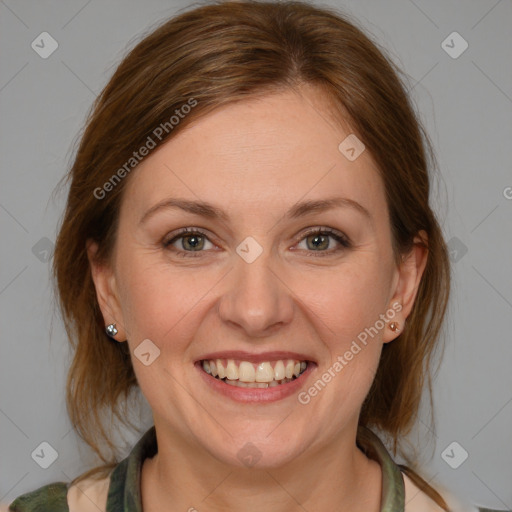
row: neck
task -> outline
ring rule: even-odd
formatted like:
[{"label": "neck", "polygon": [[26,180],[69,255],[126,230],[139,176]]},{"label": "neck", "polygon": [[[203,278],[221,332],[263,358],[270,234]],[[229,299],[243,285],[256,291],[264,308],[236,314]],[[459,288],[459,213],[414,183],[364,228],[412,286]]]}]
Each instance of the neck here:
[{"label": "neck", "polygon": [[287,465],[269,469],[243,468],[227,465],[192,446],[182,439],[178,440],[162,435],[158,436],[158,453],[151,459],[146,459],[142,467],[141,484],[143,510],[151,512],[170,511],[214,512],[249,509],[253,512],[291,512],[309,510],[335,510],[343,512],[379,512],[381,503],[382,472],[378,463],[366,457],[355,444],[355,428],[349,437],[346,432],[329,444],[313,452],[307,450]]}]

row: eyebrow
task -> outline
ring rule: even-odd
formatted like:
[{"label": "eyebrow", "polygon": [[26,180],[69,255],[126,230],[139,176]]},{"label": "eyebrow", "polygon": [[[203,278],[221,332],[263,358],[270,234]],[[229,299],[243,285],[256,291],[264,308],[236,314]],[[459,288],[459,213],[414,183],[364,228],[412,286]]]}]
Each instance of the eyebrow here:
[{"label": "eyebrow", "polygon": [[[369,211],[361,204],[351,199],[339,197],[326,198],[328,199],[304,201],[293,205],[285,215],[288,219],[300,218],[310,214],[323,212],[336,207],[349,208],[361,214],[371,222],[372,217]],[[189,213],[213,219],[218,218],[226,222],[230,220],[226,212],[207,202],[199,201],[194,201],[176,198],[171,198],[158,203],[146,211],[140,220],[139,224],[146,222],[150,217],[158,211],[176,208],[183,210]]]}]

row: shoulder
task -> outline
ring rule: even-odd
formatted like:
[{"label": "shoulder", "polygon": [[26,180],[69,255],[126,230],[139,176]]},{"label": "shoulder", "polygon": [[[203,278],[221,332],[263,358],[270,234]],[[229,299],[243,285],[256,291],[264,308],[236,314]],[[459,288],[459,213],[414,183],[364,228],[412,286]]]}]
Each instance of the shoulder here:
[{"label": "shoulder", "polygon": [[4,505],[0,506],[0,512],[105,512],[110,481],[109,476],[101,479],[85,479],[72,485],[62,482],[58,482],[43,486],[31,492],[26,493],[18,497],[9,505]]},{"label": "shoulder", "polygon": [[2,509],[11,512],[68,512],[67,498],[68,484],[61,482],[57,482],[40,487],[33,491],[24,494],[18,497],[7,507]]},{"label": "shoulder", "polygon": [[[415,484],[406,474],[402,472],[405,490],[405,512],[447,512],[442,508]],[[483,510],[464,502],[446,489],[435,486],[447,504],[450,512],[478,512]]]},{"label": "shoulder", "polygon": [[92,479],[94,478],[85,479],[69,487],[67,498],[69,506],[69,512],[105,512],[106,510],[108,493],[110,484],[110,476],[99,479]]},{"label": "shoulder", "polygon": [[441,507],[424,492],[404,473],[402,472],[405,490],[405,512],[445,512]]}]

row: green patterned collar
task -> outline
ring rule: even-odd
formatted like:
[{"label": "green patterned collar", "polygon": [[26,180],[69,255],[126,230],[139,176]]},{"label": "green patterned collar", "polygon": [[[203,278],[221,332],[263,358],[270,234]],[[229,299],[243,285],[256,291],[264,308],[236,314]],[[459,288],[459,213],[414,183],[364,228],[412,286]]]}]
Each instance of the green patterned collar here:
[{"label": "green patterned collar", "polygon": [[[140,484],[142,464],[145,459],[153,457],[157,452],[157,447],[155,427],[153,425],[143,436],[134,447],[129,456],[116,466],[112,473],[108,494],[106,512],[117,512],[121,510],[128,512],[142,512],[142,504]],[[381,512],[403,512],[405,497],[404,481],[400,470],[391,457],[386,448],[377,435],[367,428],[359,426],[358,435],[358,445],[368,457],[377,461],[382,467],[382,479]]]}]

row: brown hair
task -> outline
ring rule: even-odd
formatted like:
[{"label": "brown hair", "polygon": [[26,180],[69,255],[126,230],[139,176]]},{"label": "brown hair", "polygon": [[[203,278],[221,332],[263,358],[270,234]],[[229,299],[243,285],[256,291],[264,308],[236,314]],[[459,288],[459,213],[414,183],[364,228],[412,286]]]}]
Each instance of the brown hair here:
[{"label": "brown hair", "polygon": [[[127,422],[126,406],[129,393],[137,384],[126,343],[112,343],[106,335],[86,253],[86,241],[91,238],[99,244],[98,258],[107,262],[114,248],[122,193],[129,176],[121,180],[100,200],[93,193],[113,176],[154,133],[155,128],[193,98],[196,106],[156,142],[159,146],[194,120],[217,108],[245,98],[306,84],[314,85],[330,100],[335,118],[346,120],[377,162],[385,186],[396,261],[413,247],[413,239],[422,229],[427,233],[428,259],[412,311],[399,338],[383,346],[380,364],[370,391],[363,404],[359,424],[380,429],[392,437],[396,454],[398,440],[413,427],[426,379],[432,406],[431,363],[447,305],[450,285],[449,259],[440,228],[429,203],[430,144],[415,114],[398,71],[378,47],[354,23],[333,10],[295,1],[280,2],[243,0],[209,3],[174,17],[149,33],[128,53],[94,103],[67,179],[70,183],[66,210],[55,247],[53,270],[63,319],[74,354],[67,381],[67,404],[70,418],[79,435],[95,450],[105,465],[81,476],[112,468],[116,460],[105,456],[97,440],[103,440],[114,453],[114,445],[103,422],[105,411],[122,424]],[[447,509],[444,499],[409,467],[406,473],[441,506]]]}]

